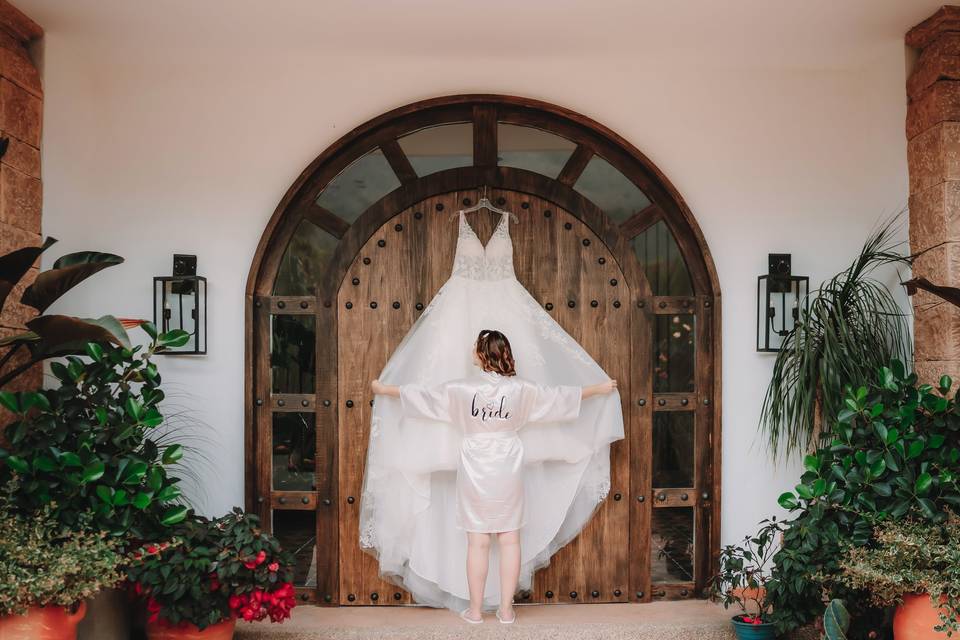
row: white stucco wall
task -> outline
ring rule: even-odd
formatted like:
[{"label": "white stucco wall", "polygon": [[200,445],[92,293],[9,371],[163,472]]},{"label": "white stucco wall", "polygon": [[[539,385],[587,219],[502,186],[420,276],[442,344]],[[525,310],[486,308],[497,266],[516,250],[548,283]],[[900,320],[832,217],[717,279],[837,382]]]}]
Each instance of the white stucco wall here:
[{"label": "white stucco wall", "polygon": [[118,46],[48,30],[45,46],[45,126],[43,142],[44,232],[61,240],[45,260],[69,251],[91,249],[121,254],[128,260],[79,288],[53,310],[75,314],[151,317],[151,277],[170,272],[172,253],[194,253],[210,283],[208,356],[159,360],[168,388],[187,418],[203,423],[199,440],[208,461],[196,464],[202,480],[190,489],[204,511],[217,514],[243,501],[243,366],[245,278],[262,229],[287,188],[310,161],[344,132],[380,113],[415,100],[451,93],[487,92],[523,95],[569,107],[609,126],[642,150],[673,181],[700,223],[718,268],[723,300],[723,542],[734,541],[776,509],[776,496],[797,481],[799,464],[772,464],[757,431],[758,416],[773,357],[754,352],[756,276],[765,271],[768,252],[792,252],[795,272],[809,274],[816,283],[847,265],[876,221],[906,205],[904,50],[899,38],[877,43],[869,60],[856,68],[730,66],[668,55],[628,59],[525,48],[520,56],[468,46],[435,54],[421,49],[369,56],[362,45],[335,54],[302,46],[232,50]]}]

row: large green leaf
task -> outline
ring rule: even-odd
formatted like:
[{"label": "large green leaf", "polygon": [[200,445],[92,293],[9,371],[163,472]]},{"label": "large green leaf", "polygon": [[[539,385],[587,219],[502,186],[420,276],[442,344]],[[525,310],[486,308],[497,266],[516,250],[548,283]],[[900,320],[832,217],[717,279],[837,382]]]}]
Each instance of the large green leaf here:
[{"label": "large green leaf", "polygon": [[86,347],[88,342],[110,342],[130,349],[129,337],[118,320],[112,316],[106,316],[96,319],[84,319],[61,315],[45,315],[27,322],[27,327],[41,337],[41,344],[34,347],[42,357],[87,353]]},{"label": "large green leaf", "polygon": [[106,268],[120,264],[125,260],[121,257],[113,254],[85,251],[64,255],[55,262],[52,269],[39,274],[33,284],[26,289],[20,302],[36,309],[42,313],[54,302],[75,286],[92,275]]},{"label": "large green leaf", "polygon": [[57,242],[55,238],[47,237],[42,246],[25,247],[0,256],[0,311],[2,311],[6,298],[19,281],[23,278],[40,255],[53,244]]}]

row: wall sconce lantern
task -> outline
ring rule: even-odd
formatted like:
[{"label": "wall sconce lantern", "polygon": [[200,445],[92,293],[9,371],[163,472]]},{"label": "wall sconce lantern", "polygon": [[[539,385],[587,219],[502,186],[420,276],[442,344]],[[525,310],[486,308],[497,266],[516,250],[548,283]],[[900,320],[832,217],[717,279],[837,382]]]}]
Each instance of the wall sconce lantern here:
[{"label": "wall sconce lantern", "polygon": [[192,255],[175,254],[173,258],[173,271],[171,276],[154,276],[154,324],[160,332],[182,329],[190,335],[190,339],[181,347],[169,348],[159,353],[174,354],[206,354],[207,326],[207,282],[205,277],[196,275],[197,269],[197,257]]},{"label": "wall sconce lantern", "polygon": [[758,352],[776,352],[780,350],[784,339],[794,327],[800,316],[802,306],[803,314],[808,310],[809,278],[805,276],[796,276],[791,274],[791,254],[769,254],[768,274],[758,276],[757,348]]}]

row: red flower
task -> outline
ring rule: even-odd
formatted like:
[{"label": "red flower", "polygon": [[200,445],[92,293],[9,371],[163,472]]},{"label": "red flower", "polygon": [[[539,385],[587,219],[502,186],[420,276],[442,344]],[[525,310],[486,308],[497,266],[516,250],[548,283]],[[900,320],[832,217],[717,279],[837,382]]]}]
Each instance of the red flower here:
[{"label": "red flower", "polygon": [[261,550],[257,553],[256,560],[256,564],[259,565],[263,563],[266,559],[266,555],[265,551]]},{"label": "red flower", "polygon": [[277,572],[279,569],[279,565],[277,562],[273,562],[268,565],[268,570],[272,572]]},{"label": "red flower", "polygon": [[148,613],[151,614],[148,617],[148,622],[156,622],[158,618],[161,607],[159,603],[151,596],[148,600],[146,608]]},{"label": "red flower", "polygon": [[147,553],[150,554],[156,554],[158,551],[158,547],[155,545],[151,545],[146,548]]}]

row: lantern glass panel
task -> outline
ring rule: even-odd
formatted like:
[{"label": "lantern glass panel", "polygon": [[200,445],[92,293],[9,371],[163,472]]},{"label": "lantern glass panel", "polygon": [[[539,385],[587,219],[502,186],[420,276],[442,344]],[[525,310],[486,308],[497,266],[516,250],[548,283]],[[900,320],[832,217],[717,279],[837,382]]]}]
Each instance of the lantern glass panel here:
[{"label": "lantern glass panel", "polygon": [[801,314],[806,311],[809,281],[806,276],[777,276],[766,275],[758,277],[757,337],[757,350],[773,352],[781,350],[786,337],[792,330]]},{"label": "lantern glass panel", "polygon": [[186,331],[190,337],[186,344],[180,347],[167,349],[167,353],[206,353],[206,279],[198,277],[181,277],[172,276],[154,278],[155,298],[154,320],[158,330],[162,332],[177,330]]}]

